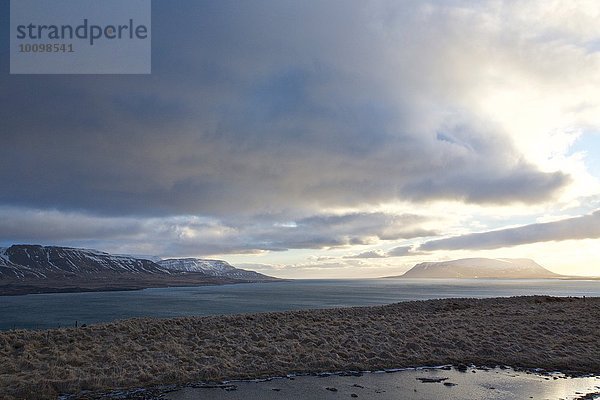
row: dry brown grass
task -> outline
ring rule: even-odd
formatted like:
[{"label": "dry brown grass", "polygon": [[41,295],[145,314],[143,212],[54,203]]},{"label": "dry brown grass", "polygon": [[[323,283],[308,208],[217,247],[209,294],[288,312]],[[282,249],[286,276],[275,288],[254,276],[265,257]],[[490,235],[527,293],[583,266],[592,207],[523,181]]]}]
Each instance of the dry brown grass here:
[{"label": "dry brown grass", "polygon": [[37,399],[54,398],[60,393],[71,393],[89,389],[103,389],[173,383],[280,375],[292,372],[354,370],[453,363],[498,364],[600,373],[600,331],[597,326],[600,316],[600,298],[577,299],[573,298],[529,297],[479,300],[457,299],[402,303],[387,306],[207,317],[193,317],[170,319],[134,319],[80,328],[33,331],[19,330],[0,333],[0,399]]}]

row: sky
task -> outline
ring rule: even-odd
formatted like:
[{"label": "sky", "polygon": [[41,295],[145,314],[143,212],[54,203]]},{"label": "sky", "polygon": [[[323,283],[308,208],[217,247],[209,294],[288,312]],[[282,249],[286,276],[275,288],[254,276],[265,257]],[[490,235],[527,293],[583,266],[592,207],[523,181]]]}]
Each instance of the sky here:
[{"label": "sky", "polygon": [[154,0],[152,11],[152,75],[8,75],[8,1],[0,4],[0,246],[22,243],[83,247],[122,254],[215,258],[276,276],[294,278],[353,278],[398,275],[417,263],[470,257],[531,258],[554,272],[573,275],[600,275],[600,3],[594,0],[469,1],[325,0],[178,1]]}]

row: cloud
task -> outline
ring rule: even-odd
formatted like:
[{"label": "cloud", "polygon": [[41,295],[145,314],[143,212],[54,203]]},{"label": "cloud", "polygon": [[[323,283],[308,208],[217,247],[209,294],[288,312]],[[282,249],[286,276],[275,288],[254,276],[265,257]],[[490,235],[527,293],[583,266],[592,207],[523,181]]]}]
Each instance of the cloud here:
[{"label": "cloud", "polygon": [[344,258],[348,259],[361,258],[386,258],[388,257],[386,253],[382,251],[378,250],[374,250],[370,251],[366,251],[355,255],[345,256]]},{"label": "cloud", "polygon": [[345,259],[376,258],[383,258],[400,257],[422,255],[427,254],[427,252],[420,251],[416,251],[413,246],[401,246],[393,248],[388,251],[378,250],[373,250],[367,251],[354,255],[349,255],[344,257]]},{"label": "cloud", "polygon": [[[362,208],[392,201],[427,201],[447,199],[476,203],[539,202],[549,200],[570,182],[563,172],[543,172],[520,153],[502,125],[487,115],[470,111],[474,88],[492,79],[485,74],[497,60],[492,54],[520,56],[539,44],[520,31],[511,32],[525,44],[514,50],[512,41],[502,43],[502,35],[477,20],[491,13],[494,7],[458,2],[355,2],[351,4],[334,2],[257,1],[242,3],[185,1],[180,10],[165,2],[156,3],[152,76],[45,77],[41,79],[1,76],[0,118],[3,122],[0,155],[1,205],[113,215],[155,216],[197,215],[221,218],[231,214],[248,215],[296,210],[311,214],[323,208]],[[557,53],[540,50],[536,57],[542,60]]]},{"label": "cloud", "polygon": [[117,217],[95,216],[84,213],[21,209],[0,206],[0,243],[10,244],[20,242],[94,247],[119,253],[126,252],[166,255],[256,254],[268,251],[285,251],[291,249],[320,249],[347,246],[355,244],[369,244],[398,239],[431,236],[432,232],[420,226],[431,221],[428,217],[411,214],[398,215],[382,213],[370,213],[324,214],[301,218],[296,221],[282,221],[273,216],[254,216],[248,219],[222,220],[189,216],[161,217]]},{"label": "cloud", "polygon": [[442,250],[476,250],[493,249],[541,242],[570,240],[600,238],[600,210],[590,214],[558,221],[532,224],[519,227],[479,233],[475,233],[443,239],[432,240],[420,245],[419,250],[431,251]]},{"label": "cloud", "polygon": [[428,217],[410,214],[398,215],[382,213],[349,213],[336,215],[326,214],[319,214],[294,221],[284,221],[274,220],[268,216],[250,218],[250,223],[241,223],[237,220],[223,220],[209,225],[203,224],[192,224],[181,221],[177,231],[186,233],[172,243],[168,251],[175,254],[180,253],[193,254],[201,249],[207,251],[210,243],[213,247],[212,253],[230,253],[270,251],[284,251],[292,249],[321,249],[378,243],[382,241],[388,241],[436,235],[431,231],[421,226],[431,221]]},{"label": "cloud", "polygon": [[[0,75],[0,243],[4,245],[17,241],[92,247],[110,251],[179,256],[274,253],[262,261],[294,263],[304,252],[282,255],[286,250],[343,248],[353,258],[307,260],[340,265],[340,271],[364,267],[358,261],[385,264],[377,258],[408,257],[441,248],[490,248],[552,237],[555,225],[492,232],[426,242],[419,250],[402,245],[383,253],[351,249],[354,244],[387,248],[442,234],[448,223],[427,217],[449,207],[456,222],[472,215],[471,230],[500,206],[503,214],[525,215],[511,207],[534,204],[554,215],[557,196],[563,205],[577,197],[563,198],[576,184],[593,193],[596,186],[582,182],[583,160],[571,169],[564,160],[575,137],[600,129],[600,72],[598,4],[587,1],[562,2],[541,0],[511,2],[454,0],[444,1],[328,1],[256,0],[251,2],[182,0],[177,8],[165,0],[153,3],[153,74],[148,76],[38,76]],[[0,67],[9,71],[8,29],[0,31]],[[9,3],[0,3],[0,21],[8,27]],[[401,215],[376,210],[404,210]]]},{"label": "cloud", "polygon": [[401,257],[411,255],[416,255],[423,254],[419,252],[415,252],[413,246],[400,246],[394,248],[390,250],[387,254],[388,257]]}]

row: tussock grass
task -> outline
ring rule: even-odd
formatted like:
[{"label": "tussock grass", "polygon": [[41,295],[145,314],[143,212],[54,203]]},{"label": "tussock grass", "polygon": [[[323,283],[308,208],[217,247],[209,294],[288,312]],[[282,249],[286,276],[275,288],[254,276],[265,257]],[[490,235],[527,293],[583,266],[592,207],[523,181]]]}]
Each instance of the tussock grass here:
[{"label": "tussock grass", "polygon": [[0,333],[0,399],[51,399],[62,393],[165,384],[280,375],[293,372],[356,370],[455,363],[495,364],[600,373],[600,330],[596,327],[600,317],[600,298],[521,297],[493,299],[454,299],[401,303],[386,306],[270,313],[164,319],[132,319],[80,328],[68,328],[43,331],[14,330]]}]

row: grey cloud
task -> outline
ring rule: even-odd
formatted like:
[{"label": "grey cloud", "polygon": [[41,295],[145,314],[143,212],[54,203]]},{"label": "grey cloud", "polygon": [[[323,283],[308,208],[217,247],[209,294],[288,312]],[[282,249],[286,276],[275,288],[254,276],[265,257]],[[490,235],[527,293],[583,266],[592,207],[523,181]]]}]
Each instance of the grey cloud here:
[{"label": "grey cloud", "polygon": [[[397,215],[382,213],[351,213],[339,215],[318,215],[300,219],[293,223],[275,223],[271,222],[255,223],[238,227],[232,224],[231,229],[242,238],[228,238],[227,241],[234,240],[250,244],[253,248],[261,250],[314,249],[332,248],[360,244],[371,244],[382,241],[435,235],[430,231],[419,227],[429,221],[428,217],[409,214]],[[188,242],[192,246],[198,241],[194,238]]]},{"label": "grey cloud", "polygon": [[421,215],[407,214],[397,215],[380,212],[372,213],[362,212],[360,213],[352,213],[340,215],[320,215],[302,219],[297,222],[297,227],[302,228],[306,231],[315,232],[325,230],[328,235],[336,236],[347,236],[349,242],[355,239],[358,245],[363,242],[360,238],[376,237],[381,240],[393,240],[438,235],[433,231],[421,228],[421,225],[429,221],[429,218]]},{"label": "grey cloud", "polygon": [[475,250],[492,249],[541,242],[583,239],[600,238],[600,210],[591,214],[552,222],[531,224],[520,227],[470,234],[443,239],[433,240],[426,242],[419,247],[420,250],[430,251],[441,250]]},{"label": "grey cloud", "polygon": [[9,241],[16,242],[59,241],[78,240],[82,238],[111,239],[117,239],[134,236],[142,232],[145,228],[143,221],[132,218],[117,218],[97,217],[75,213],[61,213],[57,211],[4,208],[0,207],[0,243]]},{"label": "grey cloud", "polygon": [[[298,2],[294,1],[212,2],[185,1],[176,7],[167,2],[157,2],[153,22],[153,76],[23,77],[4,74],[1,78],[0,108],[1,134],[0,159],[0,205],[102,214],[155,216],[200,215],[221,219],[233,215],[296,212],[310,214],[324,208],[366,207],[388,201],[454,199],[477,203],[536,202],[547,200],[569,181],[563,173],[544,173],[521,158],[500,127],[461,108],[474,72],[458,66],[486,64],[483,58],[472,60],[456,30],[463,23],[447,16],[454,3],[430,3],[435,12],[423,13],[423,2]],[[336,246],[348,243],[369,243],[364,236],[328,238],[290,234],[290,239],[263,246],[273,248]],[[406,231],[375,232],[381,240],[426,235],[427,231]]]},{"label": "grey cloud", "polygon": [[387,254],[384,252],[376,250],[371,250],[373,251],[367,251],[360,253],[356,255],[345,256],[344,258],[348,259],[359,258],[387,258]]},{"label": "grey cloud", "polygon": [[338,260],[334,260],[322,262],[309,262],[294,264],[285,265],[285,269],[312,270],[344,269],[355,268],[357,267],[362,268],[374,267],[378,264],[373,264],[366,261],[361,260],[339,259]]},{"label": "grey cloud", "polygon": [[426,254],[426,252],[420,251],[415,251],[414,246],[400,246],[391,249],[387,252],[380,250],[375,250],[367,251],[354,255],[345,256],[344,258],[348,259],[363,258],[380,258],[401,257],[408,256],[421,255]]},{"label": "grey cloud", "polygon": [[95,216],[81,213],[8,208],[0,208],[0,244],[11,244],[17,241],[46,244],[57,244],[98,248],[115,252],[166,255],[203,255],[233,253],[240,254],[252,254],[267,251],[284,251],[290,249],[318,249],[345,246],[356,244],[369,244],[401,237],[416,237],[419,231],[430,232],[419,227],[430,220],[426,217],[411,214],[393,215],[382,213],[355,213],[340,215],[319,215],[302,218],[293,223],[266,216],[257,216],[239,220],[222,220],[189,216],[140,218]]},{"label": "grey cloud", "polygon": [[388,257],[399,257],[411,255],[415,255],[422,254],[418,252],[414,252],[413,246],[400,246],[392,249],[387,253]]}]

